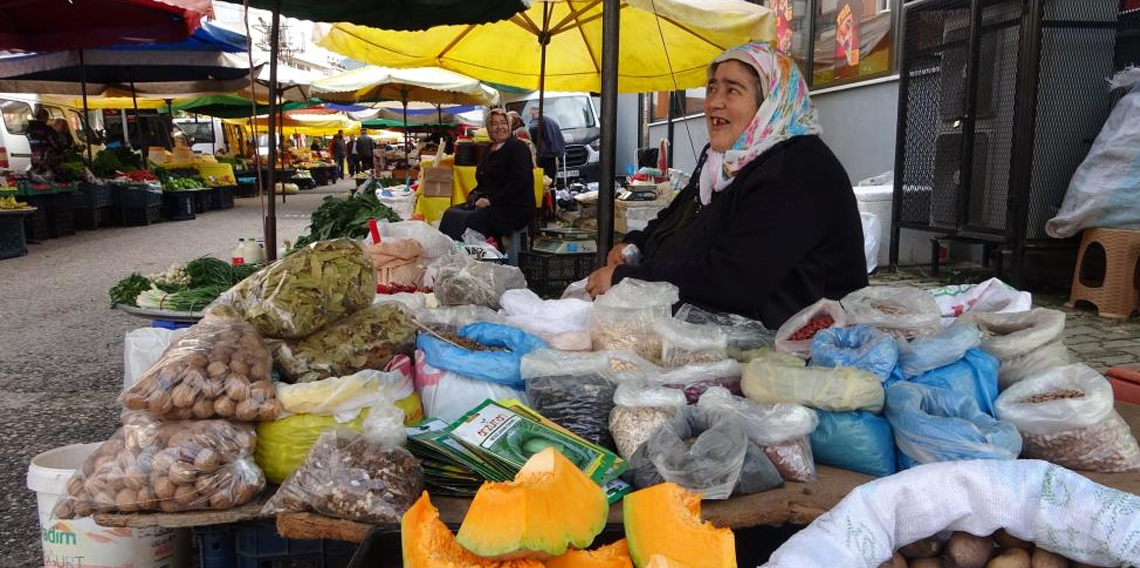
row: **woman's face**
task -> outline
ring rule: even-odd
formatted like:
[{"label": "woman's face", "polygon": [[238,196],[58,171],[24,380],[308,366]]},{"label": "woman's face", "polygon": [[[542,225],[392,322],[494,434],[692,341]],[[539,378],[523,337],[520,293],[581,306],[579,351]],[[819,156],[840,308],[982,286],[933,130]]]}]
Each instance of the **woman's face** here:
[{"label": "woman's face", "polygon": [[505,116],[500,114],[495,114],[490,117],[488,125],[488,134],[493,143],[502,143],[508,139],[510,135],[509,119]]},{"label": "woman's face", "polygon": [[727,60],[717,66],[712,78],[708,82],[704,107],[711,149],[722,152],[729,150],[751,122],[758,109],[759,94],[757,76],[743,63],[733,60]]}]

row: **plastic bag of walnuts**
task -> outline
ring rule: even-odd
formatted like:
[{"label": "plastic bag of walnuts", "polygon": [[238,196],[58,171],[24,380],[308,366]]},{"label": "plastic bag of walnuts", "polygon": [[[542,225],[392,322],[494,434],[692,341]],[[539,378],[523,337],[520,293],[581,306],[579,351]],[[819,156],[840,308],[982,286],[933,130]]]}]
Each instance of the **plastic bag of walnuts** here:
[{"label": "plastic bag of walnuts", "polygon": [[272,359],[259,334],[250,324],[219,318],[209,318],[196,325],[167,349],[159,360],[132,386],[121,395],[120,401],[127,410],[144,411],[159,419],[173,420],[226,418],[244,422],[276,419],[281,411],[271,377]]},{"label": "plastic bag of walnuts", "polygon": [[53,511],[53,518],[68,519],[85,517],[95,513],[149,511],[176,512],[195,510],[224,510],[253,501],[265,486],[263,474],[252,459],[257,437],[252,426],[221,420],[160,422],[145,413],[132,412],[124,414],[123,425],[112,437],[89,456],[67,484],[67,494],[61,497]]}]

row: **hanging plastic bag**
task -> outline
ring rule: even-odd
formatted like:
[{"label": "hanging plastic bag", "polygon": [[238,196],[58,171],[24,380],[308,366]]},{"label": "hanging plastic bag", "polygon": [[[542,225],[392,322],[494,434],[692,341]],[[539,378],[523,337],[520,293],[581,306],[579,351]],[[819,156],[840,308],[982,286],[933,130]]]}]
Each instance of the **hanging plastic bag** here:
[{"label": "hanging plastic bag", "polygon": [[265,486],[265,479],[253,461],[252,454],[257,441],[252,425],[234,423],[224,420],[204,420],[161,422],[146,413],[128,412],[123,415],[123,426],[88,457],[67,483],[66,494],[59,499],[52,512],[53,518],[70,519],[86,517],[96,513],[159,511],[169,513],[196,510],[222,511],[254,501]]},{"label": "hanging plastic bag", "polygon": [[994,404],[998,395],[997,383],[998,367],[997,360],[980,349],[976,348],[966,351],[962,358],[952,364],[932,370],[910,379],[910,383],[948,389],[969,397],[975,401],[983,413],[994,416]]},{"label": "hanging plastic bag", "polygon": [[896,473],[896,447],[890,423],[884,418],[865,411],[850,412],[818,412],[818,425],[809,437],[813,456],[818,463],[880,477]]},{"label": "hanging plastic bag", "polygon": [[726,334],[726,355],[743,363],[751,360],[750,354],[762,348],[770,348],[775,340],[775,332],[766,328],[761,322],[730,313],[712,313],[686,303],[675,314],[675,319],[692,324],[705,325],[717,325]]},{"label": "hanging plastic bag", "polygon": [[868,324],[896,337],[909,339],[923,335],[935,333],[941,329],[941,312],[933,297],[926,291],[912,287],[870,286],[850,293],[839,302],[848,315],[848,321],[853,324]]},{"label": "hanging plastic bag", "polygon": [[466,305],[467,306],[449,306],[422,310],[415,313],[417,321],[437,332],[457,333],[460,329],[469,324],[476,323],[484,323],[507,324],[506,318],[497,312],[486,307]]},{"label": "hanging plastic bag", "polygon": [[899,366],[905,378],[910,378],[940,367],[952,364],[962,358],[966,352],[980,345],[981,335],[977,327],[968,322],[948,327],[933,335],[919,337],[910,342],[898,341]]},{"label": "hanging plastic bag", "polygon": [[885,414],[894,431],[896,443],[903,456],[902,465],[908,467],[914,463],[923,464],[936,462],[975,459],[1016,459],[1021,451],[1023,441],[1012,423],[997,420],[980,409],[974,398],[959,391],[903,381],[887,388],[887,402]]},{"label": "hanging plastic bag", "polygon": [[838,367],[843,366],[861,369],[877,376],[884,381],[890,376],[898,361],[899,348],[894,338],[868,325],[858,325],[844,328],[828,328],[817,333],[811,343],[811,365],[823,367]]},{"label": "hanging plastic bag", "polygon": [[344,376],[366,369],[382,369],[395,355],[412,353],[416,331],[411,315],[396,303],[381,303],[372,305],[344,319],[324,327],[313,334],[301,340],[289,340],[279,343],[275,353],[275,360],[281,373],[293,382],[308,382],[333,377]]},{"label": "hanging plastic bag", "polygon": [[679,390],[632,381],[618,383],[613,399],[614,405],[609,418],[609,429],[619,454],[623,459],[630,460],[636,451],[653,433],[656,429],[670,420],[687,402],[684,393]]},{"label": "hanging plastic bag", "polygon": [[662,339],[654,329],[655,320],[671,317],[672,305],[679,300],[679,291],[676,286],[663,282],[646,282],[634,279],[625,279],[595,300],[594,307],[590,320],[590,330],[594,348],[605,350],[630,350],[648,360],[655,361],[661,357]]},{"label": "hanging plastic bag", "polygon": [[991,278],[979,284],[961,285],[950,285],[929,290],[941,310],[943,325],[950,325],[958,318],[970,312],[1009,313],[1029,311],[1032,307],[1032,293],[1019,291],[997,278]]},{"label": "hanging plastic bag", "polygon": [[823,298],[789,318],[777,331],[775,337],[775,346],[778,351],[794,354],[807,358],[810,353],[811,343],[817,333],[825,329],[833,327],[843,327],[849,324],[848,317],[840,303],[829,299]]},{"label": "hanging plastic bag", "polygon": [[526,279],[519,268],[488,262],[481,262],[463,253],[454,253],[440,258],[434,265],[434,280],[432,284],[436,298],[442,306],[471,305],[484,306],[497,311],[500,307],[500,298],[506,290],[527,288]]},{"label": "hanging plastic bag", "polygon": [[368,417],[369,408],[357,412],[355,416],[342,421],[333,416],[310,414],[300,414],[267,422],[262,422],[257,425],[258,443],[254,454],[257,465],[264,471],[265,479],[272,484],[279,485],[303,463],[309,451],[324,432],[339,429],[358,432],[362,430],[364,421]]},{"label": "hanging plastic bag", "polygon": [[339,422],[347,422],[358,416],[361,410],[371,407],[386,399],[394,400],[410,424],[418,423],[423,417],[419,399],[415,391],[412,377],[399,372],[387,372],[375,370],[365,370],[348,376],[330,378],[308,383],[294,384],[282,384],[278,386],[278,399],[281,403],[284,415],[310,414],[335,417]]},{"label": "hanging plastic bag", "polygon": [[719,326],[692,324],[673,318],[661,318],[654,323],[654,330],[662,339],[662,348],[661,359],[664,366],[674,368],[696,363],[713,363],[727,359],[727,336]]},{"label": "hanging plastic bag", "polygon": [[1005,390],[997,401],[998,417],[1015,425],[1023,437],[1023,458],[1043,459],[1071,469],[1101,472],[1127,472],[1140,471],[1140,450],[1129,426],[1114,409],[1113,391],[1108,380],[1086,365],[1077,364],[1052,369],[1039,376],[1025,379]]},{"label": "hanging plastic bag", "polygon": [[589,332],[589,318],[593,307],[593,303],[575,299],[557,300],[543,300],[529,289],[518,289],[505,292],[500,301],[502,308],[500,314],[504,316],[507,324],[515,326],[541,338],[556,349],[564,351],[589,351],[591,347],[591,340]]},{"label": "hanging plastic bag", "polygon": [[124,389],[130,388],[162,355],[171,344],[186,333],[186,329],[171,330],[161,328],[147,327],[133,330],[126,334],[124,342]]},{"label": "hanging plastic bag", "polygon": [[871,213],[861,212],[860,214],[864,243],[864,251],[867,275],[873,273],[878,266],[878,262],[880,247],[880,237],[882,234],[882,222],[875,214]]},{"label": "hanging plastic bag", "polygon": [[780,403],[765,404],[739,397],[720,387],[711,387],[701,395],[696,407],[710,417],[731,416],[741,420],[750,441],[762,448],[785,481],[812,481],[817,477],[810,445],[806,437],[816,428],[818,421],[815,411],[801,405]]},{"label": "hanging plastic bag", "polygon": [[606,375],[611,365],[606,352],[582,354],[562,352],[550,349],[542,349],[530,353],[522,358],[520,370],[526,385],[525,390],[531,407],[540,414],[592,443],[608,448],[614,448],[614,443],[608,428],[609,417],[614,405],[615,386]]},{"label": "hanging plastic bag", "polygon": [[695,404],[706,390],[713,387],[721,387],[737,395],[743,395],[740,384],[743,371],[741,366],[736,360],[727,359],[712,363],[697,363],[674,369],[665,370],[653,378],[654,382],[683,391],[689,404]]},{"label": "hanging plastic bag", "polygon": [[1002,390],[1028,377],[1035,376],[1051,368],[1068,365],[1071,361],[1068,351],[1063,342],[1066,315],[1062,311],[1038,308],[1030,311],[1010,314],[975,312],[968,313],[961,321],[975,323],[983,333],[981,348],[1001,361],[999,385]]},{"label": "hanging plastic bag", "polygon": [[[738,491],[752,493],[784,485],[782,478],[762,451],[748,440],[743,424],[737,418],[728,416],[711,416],[694,407],[686,407],[667,423],[656,429],[644,445],[639,448],[631,460],[629,476],[636,487],[643,487],[664,481],[676,483],[692,491],[700,492],[705,499],[726,499]],[[747,460],[749,473],[746,479],[742,474]]]},{"label": "hanging plastic bag", "polygon": [[755,359],[745,368],[741,385],[744,395],[756,401],[770,403],[794,403],[822,410],[837,412],[857,410],[867,410],[877,413],[883,408],[884,394],[880,378],[863,370],[850,367],[795,367],[782,365],[767,359]]},{"label": "hanging plastic bag", "polygon": [[395,286],[419,288],[422,284],[425,268],[422,262],[422,246],[412,239],[389,239],[376,244],[364,243],[365,250],[371,259],[376,269],[378,289],[390,288]]},{"label": "hanging plastic bag", "polygon": [[395,239],[410,239],[416,241],[422,248],[422,257],[427,265],[452,251],[454,243],[449,237],[427,223],[422,221],[403,221],[401,222],[381,222],[378,227],[382,240]]}]

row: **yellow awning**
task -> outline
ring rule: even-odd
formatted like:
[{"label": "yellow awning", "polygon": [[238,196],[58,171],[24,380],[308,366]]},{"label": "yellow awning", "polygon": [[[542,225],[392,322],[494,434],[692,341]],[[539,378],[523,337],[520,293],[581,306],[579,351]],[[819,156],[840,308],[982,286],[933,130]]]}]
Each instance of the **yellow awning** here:
[{"label": "yellow awning", "polygon": [[[344,115],[286,115],[283,124],[285,134],[290,135],[297,133],[309,136],[328,136],[335,135],[338,130],[343,130],[345,134],[357,135],[360,131],[360,122],[352,120]],[[254,119],[259,132],[265,133],[268,128],[268,116],[262,116]],[[249,119],[224,119],[223,122],[249,128]]]}]

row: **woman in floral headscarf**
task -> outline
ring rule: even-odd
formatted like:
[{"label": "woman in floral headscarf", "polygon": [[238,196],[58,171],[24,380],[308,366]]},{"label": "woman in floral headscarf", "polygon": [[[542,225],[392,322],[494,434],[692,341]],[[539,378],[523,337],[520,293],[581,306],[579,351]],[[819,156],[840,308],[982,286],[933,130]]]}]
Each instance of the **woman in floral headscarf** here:
[{"label": "woman in floral headscarf", "polygon": [[[867,284],[861,222],[851,184],[843,167],[819,137],[820,129],[802,75],[793,62],[766,43],[751,43],[728,50],[709,65],[705,107],[709,140],[688,186],[642,231],[631,232],[610,252],[608,265],[591,274],[586,288],[596,297],[624,278],[671,282],[680,288],[681,301],[716,311],[731,312],[761,321],[773,330],[801,309],[824,297],[837,299]],[[625,260],[639,256],[625,249],[633,246],[643,259],[636,265]]]}]

